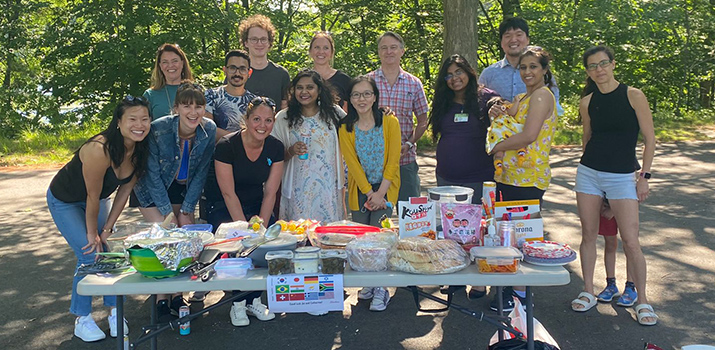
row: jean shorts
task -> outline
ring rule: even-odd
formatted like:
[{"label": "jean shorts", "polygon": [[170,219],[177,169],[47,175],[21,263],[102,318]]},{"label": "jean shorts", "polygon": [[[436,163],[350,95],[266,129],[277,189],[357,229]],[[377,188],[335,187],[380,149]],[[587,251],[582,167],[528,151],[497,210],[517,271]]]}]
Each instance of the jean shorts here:
[{"label": "jean shorts", "polygon": [[610,200],[627,199],[638,200],[636,189],[636,178],[634,173],[614,173],[598,171],[583,165],[579,164],[577,169],[576,182],[574,190],[576,192],[604,197]]}]

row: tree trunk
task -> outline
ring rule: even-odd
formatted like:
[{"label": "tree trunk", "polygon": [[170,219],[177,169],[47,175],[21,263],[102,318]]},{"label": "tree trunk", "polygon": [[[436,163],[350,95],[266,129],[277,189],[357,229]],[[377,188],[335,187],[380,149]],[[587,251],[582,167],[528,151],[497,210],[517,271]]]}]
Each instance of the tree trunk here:
[{"label": "tree trunk", "polygon": [[711,78],[710,80],[700,81],[700,103],[701,107],[706,108],[711,108],[712,97],[711,92],[713,89],[713,81]]},{"label": "tree trunk", "polygon": [[[419,0],[413,0],[413,5],[414,7],[413,12],[415,20],[415,24],[420,38],[425,38],[425,34],[424,27],[422,20],[420,16],[420,5]],[[431,81],[429,61],[429,57],[426,51],[424,49],[421,54],[423,62],[425,83]]]},{"label": "tree trunk", "polygon": [[459,54],[465,57],[475,69],[478,65],[477,63],[478,53],[478,35],[477,24],[478,20],[477,15],[479,10],[477,1],[471,0],[443,0],[444,16],[444,29],[443,36],[444,40],[443,53],[443,59],[455,54]]},{"label": "tree trunk", "polygon": [[504,19],[518,16],[521,12],[520,1],[518,0],[503,0],[502,5],[502,11],[503,17]]},{"label": "tree trunk", "polygon": [[[245,9],[249,9],[249,0],[242,0],[242,5]],[[228,1],[227,2],[228,4]]]}]

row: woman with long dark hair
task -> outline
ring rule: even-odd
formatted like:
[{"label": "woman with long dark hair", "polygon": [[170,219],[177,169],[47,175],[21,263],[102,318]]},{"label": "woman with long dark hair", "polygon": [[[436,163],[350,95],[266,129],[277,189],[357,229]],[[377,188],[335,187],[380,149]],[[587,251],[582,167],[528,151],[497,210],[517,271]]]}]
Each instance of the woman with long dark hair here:
[{"label": "woman with long dark hair", "polygon": [[[656,325],[658,318],[646,297],[646,263],[639,241],[639,202],[646,200],[649,194],[649,181],[655,146],[655,137],[652,116],[647,99],[641,90],[620,83],[614,76],[615,61],[613,51],[604,45],[587,49],[583,55],[583,63],[588,75],[587,83],[580,104],[580,112],[583,122],[583,136],[584,152],[577,170],[575,190],[577,194],[578,211],[582,227],[582,239],[580,247],[580,255],[585,289],[572,303],[572,309],[581,313],[595,306],[593,279],[596,256],[596,243],[599,227],[599,218],[604,196],[607,200],[618,224],[628,266],[632,270],[638,305],[634,308],[640,325]],[[639,132],[643,137],[645,144],[642,157],[643,167],[638,175],[635,152]],[[631,300],[631,305],[635,304],[636,300]]]},{"label": "woman with long dark hair", "polygon": [[[146,137],[149,133],[151,120],[148,110],[148,104],[144,99],[128,96],[115,108],[112,119],[107,129],[87,140],[75,153],[73,157],[54,177],[47,192],[47,200],[49,209],[56,226],[74,252],[77,259],[77,267],[94,262],[96,253],[107,250],[107,240],[112,233],[114,225],[125,206],[130,193],[135,184],[145,171],[149,151]],[[84,276],[74,276],[70,312],[76,315],[74,334],[85,342],[97,341],[106,338],[105,333],[97,326],[91,315],[92,307],[92,296],[77,295],[77,285]],[[114,296],[104,296],[104,304],[111,308],[109,319],[110,335],[116,338],[117,334],[116,300]],[[117,191],[110,211],[108,196]],[[128,335],[128,328],[125,320],[124,333]]]},{"label": "woman with long dark hair", "polygon": [[[473,204],[480,203],[483,182],[494,180],[494,169],[492,160],[485,150],[487,130],[490,124],[486,102],[498,94],[478,84],[477,74],[465,58],[457,53],[444,60],[435,83],[435,92],[429,117],[433,138],[437,142],[436,161],[436,177],[438,186],[446,186],[450,185],[468,187],[474,189]],[[485,296],[485,287],[474,286],[470,290],[468,296],[473,299]]]},{"label": "woman with long dark hair", "polygon": [[344,201],[341,194],[344,184],[343,162],[341,157],[337,131],[344,112],[334,104],[331,91],[319,74],[312,70],[303,70],[294,77],[291,83],[291,91],[288,107],[277,114],[273,135],[284,144],[286,166],[282,180],[282,185],[279,218],[286,220],[294,220],[308,218],[328,222],[344,219]]}]

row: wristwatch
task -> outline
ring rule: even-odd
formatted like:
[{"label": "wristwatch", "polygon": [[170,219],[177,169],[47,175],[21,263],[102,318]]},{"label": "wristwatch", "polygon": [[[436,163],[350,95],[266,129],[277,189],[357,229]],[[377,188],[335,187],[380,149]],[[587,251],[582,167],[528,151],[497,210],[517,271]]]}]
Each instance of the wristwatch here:
[{"label": "wristwatch", "polygon": [[187,217],[190,213],[183,210],[180,210],[180,214],[185,215],[187,215]]},{"label": "wristwatch", "polygon": [[415,144],[411,143],[413,142],[407,141],[404,143],[409,146],[407,147],[410,149],[411,149],[415,147]]},{"label": "wristwatch", "polygon": [[650,179],[652,177],[651,173],[647,172],[640,172],[640,177],[646,179]]}]

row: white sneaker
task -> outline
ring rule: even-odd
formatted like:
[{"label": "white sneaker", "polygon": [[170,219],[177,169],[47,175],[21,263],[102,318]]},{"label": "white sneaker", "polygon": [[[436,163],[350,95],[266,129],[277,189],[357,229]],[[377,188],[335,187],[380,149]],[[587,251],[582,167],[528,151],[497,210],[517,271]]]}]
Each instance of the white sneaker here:
[{"label": "white sneaker", "polygon": [[77,317],[75,321],[74,335],[86,342],[92,342],[101,340],[106,338],[106,334],[97,326],[91,315]]},{"label": "white sneaker", "polygon": [[374,294],[374,290],[377,288],[371,287],[363,287],[358,293],[358,299],[364,300],[368,300],[373,298]]},{"label": "white sneaker", "polygon": [[234,302],[230,310],[230,315],[231,323],[235,326],[239,327],[244,326],[248,326],[250,322],[248,317],[246,313],[246,300],[239,302]]},{"label": "white sneaker", "polygon": [[[108,321],[110,328],[110,336],[116,338],[117,336],[117,323],[116,308],[112,308],[112,309],[109,316],[108,317]],[[130,334],[129,333],[129,328],[126,319],[124,319],[123,331],[124,335]]]},{"label": "white sneaker", "polygon": [[261,303],[261,298],[255,298],[251,304],[246,306],[248,316],[249,315],[254,316],[261,321],[266,321],[271,320],[275,318],[275,314],[269,310],[267,306]]},{"label": "white sneaker", "polygon": [[190,302],[200,302],[204,301],[206,297],[210,292],[211,291],[195,291],[189,299]]},{"label": "white sneaker", "polygon": [[390,298],[390,294],[385,288],[379,287],[374,289],[374,296],[371,302],[369,309],[372,311],[384,311],[388,305]]},{"label": "white sneaker", "polygon": [[306,312],[310,315],[315,316],[322,316],[328,314],[328,311],[326,310],[322,311],[314,311]]}]

